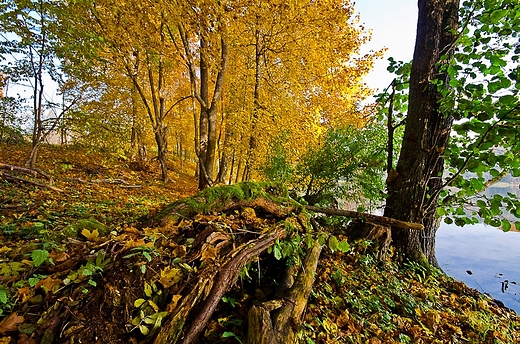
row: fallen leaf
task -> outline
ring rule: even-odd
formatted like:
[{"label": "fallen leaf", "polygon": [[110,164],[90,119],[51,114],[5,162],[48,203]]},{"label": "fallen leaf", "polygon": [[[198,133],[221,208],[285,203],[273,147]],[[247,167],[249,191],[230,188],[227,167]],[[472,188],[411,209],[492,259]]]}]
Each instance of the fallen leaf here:
[{"label": "fallen leaf", "polygon": [[20,298],[21,296],[21,303],[24,303],[28,301],[32,296],[32,289],[28,287],[24,287],[22,288],[18,288],[17,291]]},{"label": "fallen leaf", "polygon": [[48,257],[52,259],[55,263],[61,263],[69,259],[69,255],[66,252],[57,250],[52,250],[49,254],[49,256]]},{"label": "fallen leaf", "polygon": [[215,260],[217,256],[217,252],[216,248],[212,245],[208,244],[204,244],[202,248],[202,260],[208,260],[206,259]]},{"label": "fallen leaf", "polygon": [[8,332],[16,331],[18,326],[19,325],[25,321],[23,320],[25,320],[23,316],[18,316],[16,312],[11,314],[0,322],[0,334],[4,334]]},{"label": "fallen leaf", "polygon": [[186,256],[187,252],[186,247],[183,245],[178,245],[174,248],[173,252],[173,256],[177,258],[183,258]]},{"label": "fallen leaf", "polygon": [[175,284],[181,279],[182,275],[181,270],[177,268],[172,268],[168,266],[162,270],[161,269],[159,282],[163,285],[164,288],[169,288]]},{"label": "fallen leaf", "polygon": [[176,309],[178,302],[182,297],[182,295],[178,294],[172,296],[172,301],[168,304],[167,309],[168,312],[173,313],[174,310]]},{"label": "fallen leaf", "polygon": [[[36,344],[36,340],[31,338],[26,334],[21,334],[17,342],[17,344]],[[0,344],[4,344],[4,343],[0,337]],[[8,340],[5,344],[9,344],[9,342]],[[6,337],[9,338],[11,337]]]},{"label": "fallen leaf", "polygon": [[35,289],[37,289],[41,287],[43,287],[46,292],[54,291],[53,290],[53,288],[57,285],[61,285],[62,281],[61,279],[54,279],[50,276],[48,276],[48,277],[44,279],[39,281],[35,286]]},{"label": "fallen leaf", "polygon": [[124,232],[139,235],[141,234],[138,229],[137,229],[133,227],[125,227],[124,230]]},{"label": "fallen leaf", "polygon": [[93,230],[92,232],[87,229],[83,229],[81,233],[87,240],[96,242],[99,237],[99,233],[97,229]]}]

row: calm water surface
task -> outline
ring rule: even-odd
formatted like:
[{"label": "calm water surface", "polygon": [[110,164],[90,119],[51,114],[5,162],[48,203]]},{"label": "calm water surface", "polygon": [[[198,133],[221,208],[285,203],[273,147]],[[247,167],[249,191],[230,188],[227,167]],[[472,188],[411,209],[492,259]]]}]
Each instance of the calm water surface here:
[{"label": "calm water surface", "polygon": [[[520,232],[504,232],[499,229],[481,224],[462,227],[451,225],[442,224],[437,233],[436,240],[436,253],[439,264],[446,273],[456,279],[464,282],[470,287],[489,294],[520,314]],[[502,290],[507,280],[508,289]]]}]

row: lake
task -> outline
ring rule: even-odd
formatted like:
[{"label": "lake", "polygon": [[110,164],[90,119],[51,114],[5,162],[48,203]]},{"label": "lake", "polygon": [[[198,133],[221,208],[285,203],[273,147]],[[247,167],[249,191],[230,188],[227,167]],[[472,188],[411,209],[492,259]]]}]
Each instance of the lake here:
[{"label": "lake", "polygon": [[520,283],[520,232],[504,232],[499,229],[481,224],[459,227],[442,223],[436,235],[436,254],[440,266],[448,275],[483,293],[489,293],[496,299],[501,301],[508,307],[520,314],[520,285],[516,282]]}]

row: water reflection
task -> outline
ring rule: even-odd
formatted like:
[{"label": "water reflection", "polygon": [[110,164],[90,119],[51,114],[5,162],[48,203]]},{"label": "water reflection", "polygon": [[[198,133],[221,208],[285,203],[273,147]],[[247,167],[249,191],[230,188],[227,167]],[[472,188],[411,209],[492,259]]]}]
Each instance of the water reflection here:
[{"label": "water reflection", "polygon": [[[520,314],[520,267],[518,263],[520,259],[520,232],[504,232],[496,228],[481,224],[462,227],[451,225],[442,224],[437,233],[436,242],[436,251],[439,264],[447,274],[484,293],[489,293],[495,298],[502,301],[505,305]],[[506,290],[506,281],[508,281]]]}]

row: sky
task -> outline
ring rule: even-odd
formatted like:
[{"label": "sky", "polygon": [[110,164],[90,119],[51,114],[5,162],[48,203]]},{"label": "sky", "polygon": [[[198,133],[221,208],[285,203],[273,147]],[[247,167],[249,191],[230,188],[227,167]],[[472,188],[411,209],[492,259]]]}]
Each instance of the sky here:
[{"label": "sky", "polygon": [[355,3],[355,8],[366,28],[372,30],[372,40],[362,50],[362,54],[372,50],[378,50],[384,47],[388,49],[385,54],[384,58],[377,61],[372,72],[366,77],[365,82],[372,88],[376,88],[382,91],[392,82],[393,76],[386,69],[388,65],[388,58],[392,57],[397,61],[401,60],[406,62],[412,60],[415,41],[415,37],[417,21],[417,0],[357,0]]}]

